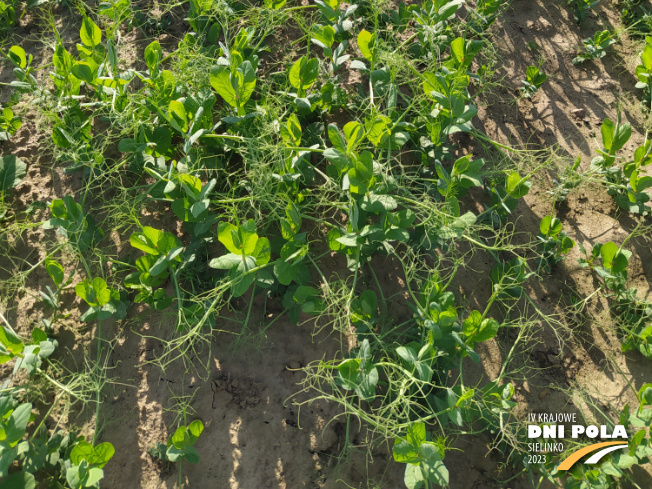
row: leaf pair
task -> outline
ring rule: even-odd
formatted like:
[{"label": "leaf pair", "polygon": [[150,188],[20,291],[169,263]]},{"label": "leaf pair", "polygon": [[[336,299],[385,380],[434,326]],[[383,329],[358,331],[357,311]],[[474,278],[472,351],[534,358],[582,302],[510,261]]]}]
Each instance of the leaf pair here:
[{"label": "leaf pair", "polygon": [[405,472],[404,481],[408,489],[418,489],[428,482],[443,486],[449,484],[449,473],[443,462],[438,448],[433,442],[427,441],[426,428],[425,423],[419,422],[409,425],[406,437],[396,439],[393,448],[393,457],[396,462],[407,464]]},{"label": "leaf pair", "polygon": [[99,488],[99,483],[104,476],[104,473],[102,469],[113,456],[115,452],[114,448],[111,443],[106,442],[93,447],[89,442],[81,441],[72,449],[70,456],[71,461],[74,465],[66,470],[66,479],[69,485],[74,489]]},{"label": "leaf pair", "polygon": [[92,246],[104,236],[103,231],[96,227],[94,219],[83,212],[81,205],[75,202],[72,196],[66,196],[62,199],[54,199],[49,206],[53,217],[42,225],[44,229],[52,229],[56,228],[59,233],[68,239],[70,243],[78,248],[82,252]]},{"label": "leaf pair", "polygon": [[265,286],[268,279],[268,274],[260,274],[261,271],[253,272],[255,268],[264,266],[270,261],[271,251],[268,238],[257,236],[255,222],[250,220],[239,226],[224,222],[218,223],[218,239],[225,247],[229,253],[218,258],[213,259],[208,263],[211,268],[230,270],[231,288],[234,297],[238,297],[244,294],[257,277],[261,279],[258,285]]},{"label": "leaf pair", "polygon": [[463,331],[469,345],[472,349],[476,343],[487,341],[495,337],[498,331],[500,325],[495,319],[489,318],[482,319],[482,315],[479,311],[475,310],[465,320],[463,324]]},{"label": "leaf pair", "polygon": [[353,390],[360,399],[365,400],[370,400],[374,398],[376,385],[379,379],[379,375],[377,367],[373,363],[371,357],[371,348],[368,340],[364,339],[355,358],[351,358],[344,361],[338,366],[338,375],[337,380],[339,385],[346,390]]},{"label": "leaf pair", "polygon": [[232,71],[228,67],[222,66],[216,66],[211,71],[210,80],[210,84],[223,99],[227,103],[238,110],[238,115],[244,115],[244,106],[253,93],[256,85],[256,74],[251,62],[248,60],[242,63],[238,68]]},{"label": "leaf pair", "polygon": [[301,313],[312,314],[316,315],[321,313],[325,307],[324,303],[320,295],[320,291],[313,287],[304,285],[290,285],[283,298],[283,307],[288,310],[288,316],[291,322],[295,325],[299,323]]},{"label": "leaf pair", "polygon": [[157,261],[150,271],[151,275],[157,275],[161,272],[168,266],[174,266],[174,263],[182,261],[181,254],[184,248],[178,238],[170,232],[158,230],[149,226],[145,226],[140,231],[133,233],[130,237],[130,242],[131,246],[144,252],[153,257],[157,257]]},{"label": "leaf pair", "polygon": [[182,459],[194,464],[199,463],[199,455],[195,447],[193,446],[203,431],[204,427],[203,423],[199,420],[195,420],[187,426],[180,426],[169,439],[166,454],[169,461],[174,462]]},{"label": "leaf pair", "polygon": [[76,294],[86,302],[90,307],[79,319],[85,322],[96,319],[103,320],[113,315],[120,319],[126,315],[126,304],[120,300],[120,293],[116,290],[109,288],[104,280],[97,276],[96,278],[78,283],[75,287]]},{"label": "leaf pair", "polygon": [[310,59],[306,56],[303,56],[293,64],[289,71],[289,81],[292,87],[298,90],[297,97],[299,98],[303,98],[307,89],[309,89],[317,80],[319,72],[319,64],[318,59],[314,58]]}]

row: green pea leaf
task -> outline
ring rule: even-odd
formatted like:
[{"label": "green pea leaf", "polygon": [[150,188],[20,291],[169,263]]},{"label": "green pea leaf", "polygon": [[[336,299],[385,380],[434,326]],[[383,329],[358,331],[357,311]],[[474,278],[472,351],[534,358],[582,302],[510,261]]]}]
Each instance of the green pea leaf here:
[{"label": "green pea leaf", "polygon": [[80,31],[80,36],[82,43],[86,46],[90,47],[94,47],[101,43],[102,38],[102,34],[100,29],[93,21],[93,20],[85,16],[82,21],[82,25]]},{"label": "green pea leaf", "polygon": [[522,179],[518,172],[514,171],[507,176],[506,183],[506,191],[511,197],[515,199],[519,199],[527,194],[532,184],[528,179]]},{"label": "green pea leaf", "polygon": [[357,43],[360,50],[363,55],[369,62],[373,62],[375,58],[376,44],[376,36],[365,30],[362,30],[359,34],[357,38]]},{"label": "green pea leaf", "polygon": [[315,58],[309,60],[307,56],[303,56],[294,63],[289,72],[289,80],[291,85],[298,90],[305,90],[309,88],[314,84],[318,77],[319,61]]},{"label": "green pea leaf", "polygon": [[26,174],[27,166],[21,159],[14,155],[0,156],[0,194],[10,189],[17,186],[25,175]]}]

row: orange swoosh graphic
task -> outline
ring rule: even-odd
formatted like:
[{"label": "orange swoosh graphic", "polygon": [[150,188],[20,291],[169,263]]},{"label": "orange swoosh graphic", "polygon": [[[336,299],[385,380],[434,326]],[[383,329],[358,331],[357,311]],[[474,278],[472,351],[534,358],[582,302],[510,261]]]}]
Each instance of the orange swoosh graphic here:
[{"label": "orange swoosh graphic", "polygon": [[605,442],[593,444],[585,447],[575,452],[561,462],[561,463],[556,470],[567,470],[571,468],[577,461],[585,455],[600,448],[619,444],[626,445],[628,442],[618,441],[614,441],[612,442]]}]

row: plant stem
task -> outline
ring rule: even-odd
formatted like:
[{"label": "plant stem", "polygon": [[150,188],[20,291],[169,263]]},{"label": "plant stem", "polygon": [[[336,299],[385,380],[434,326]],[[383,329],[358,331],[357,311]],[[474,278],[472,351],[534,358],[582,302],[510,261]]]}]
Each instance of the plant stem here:
[{"label": "plant stem", "polygon": [[[93,439],[93,446],[97,443],[98,436],[99,436],[98,428],[99,424],[99,418],[101,398],[101,389],[102,383],[100,383],[96,389],[96,402],[95,419],[95,423]],[[102,325],[102,320],[98,319],[97,334],[97,350],[96,372],[99,378],[100,373],[101,357]]]}]

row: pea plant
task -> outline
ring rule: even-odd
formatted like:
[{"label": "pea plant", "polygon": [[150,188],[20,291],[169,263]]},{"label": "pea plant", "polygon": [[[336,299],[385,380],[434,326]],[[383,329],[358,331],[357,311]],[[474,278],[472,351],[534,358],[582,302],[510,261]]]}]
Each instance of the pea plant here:
[{"label": "pea plant", "polygon": [[613,196],[619,207],[634,214],[645,214],[649,212],[649,208],[646,204],[651,197],[644,191],[652,185],[652,178],[643,173],[643,168],[652,162],[650,141],[646,141],[643,145],[636,149],[632,159],[620,164],[621,158],[616,156],[623,148],[631,136],[631,124],[621,124],[619,120],[615,123],[606,118],[601,127],[601,132],[604,149],[598,150],[599,155],[592,160],[591,168],[600,175],[604,177],[608,193]]},{"label": "pea plant", "polygon": [[242,296],[254,284],[265,288],[270,286],[272,279],[269,271],[264,269],[270,260],[271,252],[268,238],[260,237],[256,234],[255,221],[249,220],[238,226],[225,222],[219,222],[218,227],[218,239],[225,247],[228,253],[210,261],[209,267],[229,271],[232,296],[237,297]]},{"label": "pea plant", "polygon": [[583,63],[587,61],[603,58],[607,53],[606,49],[617,41],[609,30],[605,30],[603,31],[599,31],[594,34],[593,38],[588,38],[583,40],[583,49],[572,61],[575,65]]},{"label": "pea plant", "polygon": [[639,298],[637,289],[633,287],[627,288],[627,266],[632,255],[631,251],[624,249],[626,242],[619,246],[612,242],[602,244],[596,243],[589,254],[580,243],[580,248],[584,256],[580,261],[580,266],[595,271],[603,281],[603,286],[610,291],[614,306],[613,308],[622,338],[622,351],[637,350],[645,357],[652,358],[652,326],[650,322],[652,309],[650,303]]},{"label": "pea plant", "polygon": [[538,237],[541,256],[539,260],[539,267],[545,271],[550,272],[553,265],[565,259],[565,255],[574,247],[575,243],[563,230],[561,221],[557,218],[547,214],[540,222],[540,233]]},{"label": "pea plant", "polygon": [[636,67],[636,75],[638,79],[636,86],[636,88],[643,90],[644,98],[647,109],[652,110],[652,37],[648,36],[646,38],[646,43],[644,48],[640,55],[641,64]]},{"label": "pea plant", "polygon": [[526,71],[526,78],[523,82],[523,87],[519,88],[524,97],[530,99],[539,89],[547,79],[547,75],[541,71],[540,67],[534,66],[529,66]]},{"label": "pea plant", "polygon": [[594,8],[598,5],[600,0],[568,0],[568,4],[573,10],[574,17],[577,24],[582,24],[587,18],[594,10]]},{"label": "pea plant", "polygon": [[614,451],[603,458],[599,464],[590,465],[586,464],[577,464],[570,470],[564,473],[556,472],[556,467],[559,463],[558,457],[551,457],[545,465],[541,464],[538,468],[543,478],[555,484],[560,478],[566,487],[577,489],[586,489],[594,487],[609,487],[627,481],[635,481],[633,469],[648,463],[652,452],[652,445],[648,433],[649,428],[652,423],[652,410],[649,406],[652,402],[652,384],[646,383],[637,392],[638,407],[633,410],[628,402],[618,414],[618,419],[613,420],[597,405],[592,406],[601,416],[601,420],[606,420],[609,427],[619,424],[625,426],[629,435],[629,445],[627,449]]},{"label": "pea plant", "polygon": [[17,130],[21,127],[22,123],[22,118],[14,114],[13,110],[9,107],[4,107],[0,106],[0,141],[8,141],[11,136],[15,134]]}]

